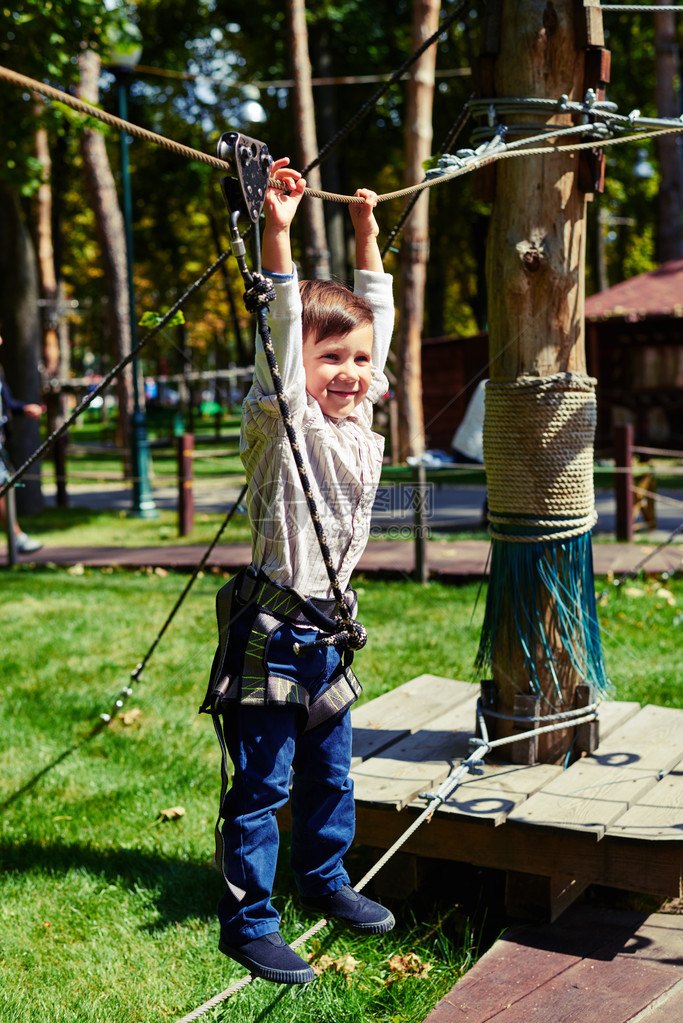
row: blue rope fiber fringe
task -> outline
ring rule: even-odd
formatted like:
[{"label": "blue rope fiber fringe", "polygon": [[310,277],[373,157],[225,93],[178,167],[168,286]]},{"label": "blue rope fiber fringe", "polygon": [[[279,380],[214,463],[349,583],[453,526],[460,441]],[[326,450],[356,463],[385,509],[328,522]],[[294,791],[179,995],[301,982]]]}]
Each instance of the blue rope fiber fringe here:
[{"label": "blue rope fiber fringe", "polygon": [[523,376],[510,383],[487,382],[484,430],[484,457],[487,474],[490,532],[492,539],[490,578],[476,668],[494,675],[501,666],[531,693],[562,706],[567,682],[573,674],[589,684],[594,698],[607,695],[611,689],[605,671],[597,617],[591,539],[595,516],[593,481],[593,443],[596,417],[595,380],[581,373],[561,373],[548,377]]},{"label": "blue rope fiber fringe", "polygon": [[518,543],[492,538],[490,577],[476,666],[482,672],[493,671],[495,660],[502,659],[511,664],[520,649],[531,689],[534,694],[541,695],[540,674],[554,678],[557,700],[563,703],[559,680],[564,669],[558,662],[558,648],[565,652],[573,670],[592,687],[594,697],[608,696],[611,687],[605,672],[596,608],[591,531],[579,536],[561,540]]}]

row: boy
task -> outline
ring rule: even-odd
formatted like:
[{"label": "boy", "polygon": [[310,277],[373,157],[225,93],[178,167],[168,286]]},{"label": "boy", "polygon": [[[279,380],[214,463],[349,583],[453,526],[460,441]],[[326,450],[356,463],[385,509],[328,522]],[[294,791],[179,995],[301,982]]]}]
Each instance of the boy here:
[{"label": "boy", "polygon": [[[349,707],[361,690],[350,668],[351,655],[332,646],[305,648],[330,629],[335,603],[279,410],[263,348],[257,343],[254,384],[243,405],[242,458],[248,481],[248,505],[252,534],[252,564],[218,594],[219,645],[203,710],[211,710],[223,753],[222,829],[217,823],[217,855],[228,890],[219,902],[220,950],[261,978],[286,984],[312,981],[314,972],[284,941],[279,932],[279,916],[270,902],[278,849],[277,809],[289,799],[290,772],[293,768],[291,862],[304,907],[338,919],[362,933],[382,933],[395,925],[391,912],[352,890],[342,861],[355,832],[353,789],[350,779],[351,735]],[[356,236],[356,294],[332,282],[298,282],[290,248],[290,226],[306,184],[285,158],[273,163],[271,176],[286,184],[286,193],[269,187],[264,205],[263,266],[278,292],[269,315],[271,335],[290,410],[342,591],[353,612],[356,596],[345,587],[367,541],[371,511],[382,465],[383,439],[371,431],[372,405],[389,387],[383,374],[394,318],[390,275],[383,273],[374,215],[375,193],[358,190],[365,203],[349,205]],[[226,795],[226,751],[234,766],[232,785]]]}]

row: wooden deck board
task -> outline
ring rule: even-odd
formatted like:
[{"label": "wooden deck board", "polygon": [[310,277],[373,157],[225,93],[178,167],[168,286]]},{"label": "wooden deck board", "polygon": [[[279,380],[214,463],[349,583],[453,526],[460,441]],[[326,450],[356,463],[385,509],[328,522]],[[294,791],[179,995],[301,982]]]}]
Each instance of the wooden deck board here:
[{"label": "wooden deck board", "polygon": [[[606,701],[599,707],[600,746],[564,770],[562,765],[516,765],[487,757],[478,775],[467,775],[431,819],[405,842],[404,852],[462,862],[507,871],[512,907],[514,885],[530,877],[552,920],[590,883],[661,896],[679,896],[683,871],[683,711],[651,705],[642,708],[635,702]],[[469,753],[469,741],[474,733],[478,686],[425,674],[352,711],[354,730],[354,765],[351,772],[356,787],[357,841],[387,849],[400,837],[426,805],[421,793],[432,792]],[[287,827],[286,811],[279,816]]]},{"label": "wooden deck board", "polygon": [[679,1023],[683,1018],[683,980],[681,980],[654,1004],[650,1007],[646,1023]]},{"label": "wooden deck board", "polygon": [[512,930],[497,942],[436,1006],[424,1023],[527,1023],[534,1020],[545,1023],[589,1023],[599,1016],[601,1023],[674,1023],[682,1018],[683,992],[680,970],[683,960],[683,918],[661,914],[648,915],[579,907],[567,911],[554,925]]},{"label": "wooden deck board", "polygon": [[625,838],[656,840],[683,840],[683,764],[678,764],[671,772],[663,778],[641,798],[609,828],[609,835]]},{"label": "wooden deck board", "polygon": [[529,798],[521,807],[510,814],[510,819],[527,824],[563,828],[576,828],[593,832],[597,838],[601,838],[609,825],[618,819],[657,784],[658,776],[651,771],[643,771],[627,766],[612,766],[598,762],[591,756],[574,764],[554,777],[542,790]]},{"label": "wooden deck board", "polygon": [[[436,812],[458,816],[472,816],[496,826],[502,824],[511,812],[524,803],[533,794],[542,788],[562,770],[560,766],[547,764],[527,765],[516,765],[496,763],[482,763],[482,775],[467,776],[451,796],[449,796]],[[419,805],[426,805],[423,799]]]},{"label": "wooden deck board", "polygon": [[418,729],[466,700],[472,702],[471,719],[474,726],[474,708],[479,689],[472,684],[429,674],[423,674],[369,702],[352,710],[353,734],[352,768]]},{"label": "wooden deck board", "polygon": [[599,747],[592,755],[594,760],[610,767],[621,766],[657,772],[671,770],[683,757],[683,713],[679,710],[652,705],[647,705],[600,741]]},{"label": "wooden deck board", "polygon": [[352,770],[356,802],[392,804],[399,810],[407,805],[422,791],[433,788],[446,778],[458,761],[467,755],[469,738],[472,734],[474,717],[472,700],[468,699],[432,721],[425,722],[422,727],[384,749]]},{"label": "wooden deck board", "polygon": [[615,701],[605,700],[599,704],[599,725],[601,742],[615,730],[640,711],[641,705],[636,701]]}]

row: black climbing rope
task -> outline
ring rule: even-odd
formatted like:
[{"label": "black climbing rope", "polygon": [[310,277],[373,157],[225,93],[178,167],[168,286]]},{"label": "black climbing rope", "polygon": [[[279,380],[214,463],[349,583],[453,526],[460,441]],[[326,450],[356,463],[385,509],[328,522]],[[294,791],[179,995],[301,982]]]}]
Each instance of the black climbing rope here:
[{"label": "black climbing rope", "polygon": [[442,36],[456,19],[461,16],[466,7],[471,7],[467,0],[464,0],[445,18],[439,28],[414,51],[390,77],[358,110],[349,120],[320,150],[317,156],[301,172],[304,177],[315,167],[323,161],[334,146],[344,139],[363,118],[374,108],[379,100],[405,73],[419,58],[422,54]]}]

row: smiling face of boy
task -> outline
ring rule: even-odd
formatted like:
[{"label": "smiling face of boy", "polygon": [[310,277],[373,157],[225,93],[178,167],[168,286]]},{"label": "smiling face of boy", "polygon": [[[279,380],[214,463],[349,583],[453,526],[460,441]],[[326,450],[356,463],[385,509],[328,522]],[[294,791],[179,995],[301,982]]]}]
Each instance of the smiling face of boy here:
[{"label": "smiling face of boy", "polygon": [[303,359],[307,390],[318,402],[324,414],[333,418],[343,418],[351,414],[367,394],[371,381],[371,360],[373,337],[373,324],[365,324],[355,328],[343,336],[330,336],[318,341],[308,335],[303,341]]}]

